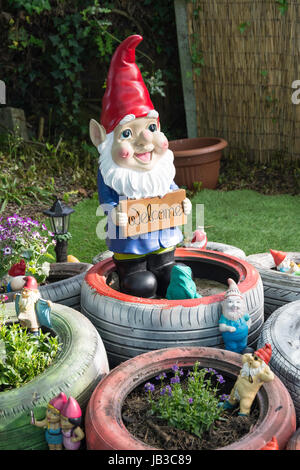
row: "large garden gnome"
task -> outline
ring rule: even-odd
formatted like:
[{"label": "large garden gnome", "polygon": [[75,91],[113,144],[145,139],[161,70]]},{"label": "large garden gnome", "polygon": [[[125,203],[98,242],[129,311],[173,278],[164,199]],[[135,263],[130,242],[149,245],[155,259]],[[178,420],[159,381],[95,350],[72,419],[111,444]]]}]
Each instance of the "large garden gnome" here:
[{"label": "large garden gnome", "polygon": [[[120,199],[136,199],[154,197],[162,197],[178,188],[174,182],[175,170],[173,162],[173,154],[168,148],[167,138],[160,131],[159,116],[152,103],[147,89],[135,61],[135,49],[142,40],[140,35],[132,35],[122,42],[113,55],[107,79],[107,87],[103,98],[100,125],[93,119],[90,123],[90,138],[100,153],[98,177],[98,190],[100,202],[107,216],[107,246],[114,254],[114,259],[120,279],[120,288],[122,292],[136,296],[152,298],[156,296],[164,297],[169,283],[171,270],[174,265],[174,253],[176,245],[183,240],[182,232],[177,228],[169,228],[131,237],[124,237],[119,229],[127,225],[128,219],[126,212],[119,212],[118,207]],[[184,214],[191,212],[191,202],[186,198],[183,202]]]},{"label": "large garden gnome", "polygon": [[225,294],[225,299],[222,306],[222,314],[219,321],[219,330],[221,331],[226,350],[229,350],[241,354],[247,348],[248,331],[251,324],[251,320],[249,314],[244,312],[245,307],[243,297],[237,285],[230,277],[228,280],[229,287]]},{"label": "large garden gnome", "polygon": [[265,344],[265,346],[259,349],[252,354],[244,354],[242,357],[242,368],[231,392],[228,400],[219,404],[225,409],[232,409],[239,405],[239,415],[249,415],[252,404],[260,388],[263,384],[271,381],[274,379],[274,375],[268,365],[272,354],[272,349],[270,344]]}]

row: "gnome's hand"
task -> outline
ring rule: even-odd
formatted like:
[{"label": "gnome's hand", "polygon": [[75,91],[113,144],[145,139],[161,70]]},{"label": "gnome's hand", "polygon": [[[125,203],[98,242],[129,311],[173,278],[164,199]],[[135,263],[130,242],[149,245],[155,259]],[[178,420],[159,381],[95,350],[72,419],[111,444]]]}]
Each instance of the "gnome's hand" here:
[{"label": "gnome's hand", "polygon": [[128,217],[126,213],[120,212],[119,212],[117,208],[114,208],[111,212],[111,216],[114,224],[118,226],[124,227],[127,225],[128,221]]},{"label": "gnome's hand", "polygon": [[185,215],[189,215],[190,214],[192,209],[192,205],[191,201],[187,198],[186,197],[183,201],[183,210]]}]

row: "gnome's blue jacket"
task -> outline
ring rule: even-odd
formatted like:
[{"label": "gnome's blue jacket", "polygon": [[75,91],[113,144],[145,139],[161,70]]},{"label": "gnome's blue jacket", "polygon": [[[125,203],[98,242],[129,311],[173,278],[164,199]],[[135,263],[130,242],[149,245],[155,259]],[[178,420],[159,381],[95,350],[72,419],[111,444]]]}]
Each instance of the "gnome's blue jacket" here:
[{"label": "gnome's blue jacket", "polygon": [[[100,170],[98,168],[98,191],[99,201],[107,218],[107,227],[106,225],[107,235],[106,242],[109,250],[115,253],[132,254],[141,255],[150,253],[159,249],[175,246],[183,240],[183,235],[179,228],[175,227],[156,231],[149,233],[126,238],[122,237],[119,231],[119,227],[115,226],[110,215],[112,209],[118,205],[121,199],[117,192],[105,184]],[[170,192],[178,189],[178,186],[173,182],[170,187]]]}]

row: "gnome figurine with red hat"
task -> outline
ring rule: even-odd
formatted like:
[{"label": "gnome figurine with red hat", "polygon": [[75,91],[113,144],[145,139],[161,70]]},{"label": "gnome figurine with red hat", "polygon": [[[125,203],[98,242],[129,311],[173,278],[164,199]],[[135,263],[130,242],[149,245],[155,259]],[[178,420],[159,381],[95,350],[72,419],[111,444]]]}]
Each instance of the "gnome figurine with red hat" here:
[{"label": "gnome figurine with red hat", "polygon": [[51,399],[47,406],[46,413],[46,417],[40,421],[36,421],[33,416],[31,423],[38,427],[45,428],[45,438],[50,450],[62,450],[63,438],[61,424],[61,412],[64,406],[67,402],[67,396],[62,392],[55,397]]},{"label": "gnome figurine with red hat", "polygon": [[273,258],[277,270],[284,273],[291,274],[299,275],[300,277],[300,267],[295,263],[297,262],[292,261],[286,252],[275,250],[270,249],[270,252]]},{"label": "gnome figurine with red hat", "polygon": [[61,425],[63,437],[63,445],[66,450],[78,450],[80,446],[81,442],[84,438],[84,433],[80,426],[82,421],[82,414],[81,409],[77,401],[73,397],[69,397],[68,401],[65,404],[61,411]]},{"label": "gnome figurine with red hat", "polygon": [[251,319],[248,313],[244,314],[244,309],[245,307],[243,297],[235,281],[229,278],[228,283],[229,287],[224,296],[224,301],[222,307],[222,314],[219,320],[219,330],[221,331],[223,340],[225,345],[225,349],[241,354],[247,348],[248,332],[251,325]]},{"label": "gnome figurine with red hat", "polygon": [[271,358],[272,352],[271,344],[266,344],[263,348],[259,349],[252,354],[247,353],[242,356],[242,368],[231,392],[228,400],[219,404],[225,409],[232,409],[239,405],[239,415],[249,415],[252,404],[260,388],[263,384],[271,381],[274,379],[274,375],[268,364]]},{"label": "gnome figurine with red hat", "polygon": [[45,300],[41,298],[36,279],[31,276],[24,276],[24,285],[21,293],[15,294],[15,307],[17,316],[21,326],[28,329],[32,334],[37,336],[39,335],[41,326],[51,327],[50,315],[52,304],[49,300]]},{"label": "gnome figurine with red hat", "polygon": [[[122,292],[135,296],[152,298],[156,296],[164,297],[170,280],[170,275],[174,262],[175,246],[182,241],[183,236],[178,227],[154,231],[150,233],[128,237],[122,236],[119,228],[128,224],[127,213],[119,211],[118,205],[121,199],[137,199],[155,197],[162,197],[178,188],[174,182],[175,172],[173,152],[168,148],[168,140],[160,130],[159,116],[152,103],[140,71],[135,62],[135,50],[143,38],[138,35],[132,35],[123,41],[116,50],[112,58],[108,74],[106,91],[103,98],[100,124],[92,119],[90,123],[90,138],[99,151],[98,190],[100,204],[107,216],[107,246],[114,254],[114,259],[120,279],[120,288]],[[186,198],[183,202],[183,212],[188,215],[192,208],[190,200]]]}]

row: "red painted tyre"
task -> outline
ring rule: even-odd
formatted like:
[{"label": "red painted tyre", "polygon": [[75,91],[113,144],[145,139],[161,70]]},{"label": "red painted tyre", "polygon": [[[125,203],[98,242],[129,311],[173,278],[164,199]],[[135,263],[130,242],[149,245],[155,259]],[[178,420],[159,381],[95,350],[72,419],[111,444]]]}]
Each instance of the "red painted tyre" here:
[{"label": "red painted tyre", "polygon": [[297,430],[292,436],[288,442],[286,449],[287,450],[300,450],[300,428],[297,429]]},{"label": "red painted tyre", "polygon": [[[175,348],[153,351],[131,359],[112,370],[95,389],[88,404],[85,419],[85,427],[88,450],[157,450],[147,445],[128,432],[122,420],[122,406],[127,395],[140,385],[164,371],[170,371],[172,366],[177,363],[179,367],[192,367],[197,360],[204,367],[211,367],[219,371],[222,375],[236,379],[241,367],[241,355],[235,353],[214,348]],[[265,446],[275,434],[280,449],[284,449],[296,428],[296,418],[293,403],[287,390],[281,381],[276,376],[273,381],[263,385],[258,393],[257,398],[259,409],[259,418],[251,432],[238,441],[221,449],[223,450],[259,450]]]},{"label": "red painted tyre", "polygon": [[104,343],[111,367],[138,355],[153,350],[181,346],[202,346],[223,347],[222,335],[219,331],[218,323],[221,313],[221,306],[227,286],[227,280],[230,276],[237,282],[245,300],[246,312],[250,315],[252,322],[248,337],[248,344],[255,347],[263,322],[263,288],[260,276],[256,269],[244,260],[219,252],[186,248],[178,248],[176,252],[176,259],[187,264],[192,268],[195,278],[204,278],[224,283],[224,292],[198,299],[176,300],[140,298],[124,294],[108,286],[107,279],[116,269],[112,258],[108,258],[98,263],[89,270],[82,285],[81,294],[81,311],[94,325],[98,331]]}]

